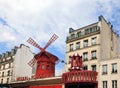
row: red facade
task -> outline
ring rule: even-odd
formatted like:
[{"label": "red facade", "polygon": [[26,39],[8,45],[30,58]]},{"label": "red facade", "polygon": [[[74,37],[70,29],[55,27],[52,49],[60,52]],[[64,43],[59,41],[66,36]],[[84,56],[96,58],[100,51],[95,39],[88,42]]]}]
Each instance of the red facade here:
[{"label": "red facade", "polygon": [[97,72],[96,71],[82,70],[82,58],[83,57],[79,56],[80,55],[76,53],[70,58],[72,58],[71,67],[69,70],[71,71],[69,72],[63,73],[62,77],[62,81],[65,85],[65,88],[77,88],[75,87],[80,88],[97,88],[98,87],[97,84],[97,79],[96,81],[97,77]]},{"label": "red facade", "polygon": [[74,71],[72,72],[68,72],[63,74],[62,78],[62,82],[65,83],[76,83],[80,82],[93,83],[97,83],[97,79],[96,81],[97,76],[97,72],[93,71]]},{"label": "red facade", "polygon": [[62,88],[62,85],[51,85],[47,86],[32,86],[28,88]]},{"label": "red facade", "polygon": [[55,76],[55,64],[58,59],[57,57],[52,54],[49,53],[45,51],[40,53],[36,55],[35,56],[35,57],[37,61],[37,66],[36,73],[35,77],[36,75],[36,78],[42,78],[51,77]]},{"label": "red facade", "polygon": [[72,56],[71,55],[72,60],[71,64],[71,68],[69,69],[70,71],[75,70],[81,70],[82,68],[82,56],[79,56],[77,53],[75,54]]}]

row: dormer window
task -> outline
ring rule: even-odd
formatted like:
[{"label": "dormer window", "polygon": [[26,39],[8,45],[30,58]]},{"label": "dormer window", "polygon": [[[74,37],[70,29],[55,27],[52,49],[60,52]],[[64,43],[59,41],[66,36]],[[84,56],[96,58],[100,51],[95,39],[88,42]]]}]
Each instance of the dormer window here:
[{"label": "dormer window", "polygon": [[90,33],[90,29],[86,29],[85,32],[85,34],[89,34]]},{"label": "dormer window", "polygon": [[71,39],[75,38],[75,34],[71,34]]},{"label": "dormer window", "polygon": [[77,36],[80,37],[81,35],[81,31],[77,33]]}]

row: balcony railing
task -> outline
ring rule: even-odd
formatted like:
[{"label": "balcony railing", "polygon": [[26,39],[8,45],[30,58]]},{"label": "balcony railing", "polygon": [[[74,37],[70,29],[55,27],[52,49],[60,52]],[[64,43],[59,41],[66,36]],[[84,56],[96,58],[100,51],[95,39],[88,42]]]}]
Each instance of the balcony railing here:
[{"label": "balcony railing", "polygon": [[86,31],[81,32],[81,34],[79,34],[79,32],[75,34],[71,34],[73,35],[67,37],[66,42],[67,42],[80,38],[87,36],[91,34],[97,33],[100,32],[100,27],[96,26],[96,29],[92,31],[88,31],[86,34]]},{"label": "balcony railing", "polygon": [[76,71],[64,73],[62,76],[62,82],[64,83],[68,83],[81,82],[87,82],[96,83],[97,82],[96,78],[97,80],[97,72],[93,71],[87,71],[84,70],[80,71]]}]

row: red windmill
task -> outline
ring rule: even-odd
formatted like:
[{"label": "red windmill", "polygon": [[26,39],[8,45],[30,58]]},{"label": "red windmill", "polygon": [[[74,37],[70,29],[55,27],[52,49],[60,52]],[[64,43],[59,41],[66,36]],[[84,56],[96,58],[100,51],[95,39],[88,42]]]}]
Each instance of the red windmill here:
[{"label": "red windmill", "polygon": [[33,59],[28,63],[31,67],[34,66],[35,63],[37,63],[36,72],[35,76],[36,78],[51,77],[55,75],[55,63],[59,60],[58,57],[46,51],[46,48],[52,44],[50,43],[52,43],[59,37],[55,34],[53,34],[53,35],[47,43],[44,48],[43,48],[31,38],[28,39],[27,42],[41,50],[41,52],[35,55]]}]

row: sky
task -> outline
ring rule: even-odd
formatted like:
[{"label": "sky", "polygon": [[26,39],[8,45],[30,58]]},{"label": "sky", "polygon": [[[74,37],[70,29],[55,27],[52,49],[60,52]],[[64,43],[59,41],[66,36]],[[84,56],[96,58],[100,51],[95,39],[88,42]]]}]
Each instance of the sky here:
[{"label": "sky", "polygon": [[[15,47],[13,46],[20,46],[20,44],[24,44],[30,47],[31,51],[35,53],[39,53],[39,49],[36,48],[27,43],[26,40],[30,37],[31,37],[40,44],[41,47],[44,47],[47,42],[54,33],[58,35],[59,37],[56,41],[47,48],[47,52],[48,51],[59,57],[59,59],[64,60],[65,60],[66,45],[65,40],[66,42],[66,37],[68,34],[69,28],[77,29],[88,25],[89,24],[93,23],[98,21],[98,17],[101,15],[109,22],[113,25],[114,31],[120,34],[120,4],[119,6],[120,0],[0,0],[0,54],[4,53],[7,51],[9,51]],[[57,73],[61,73],[64,65],[60,63],[57,66]]]}]

